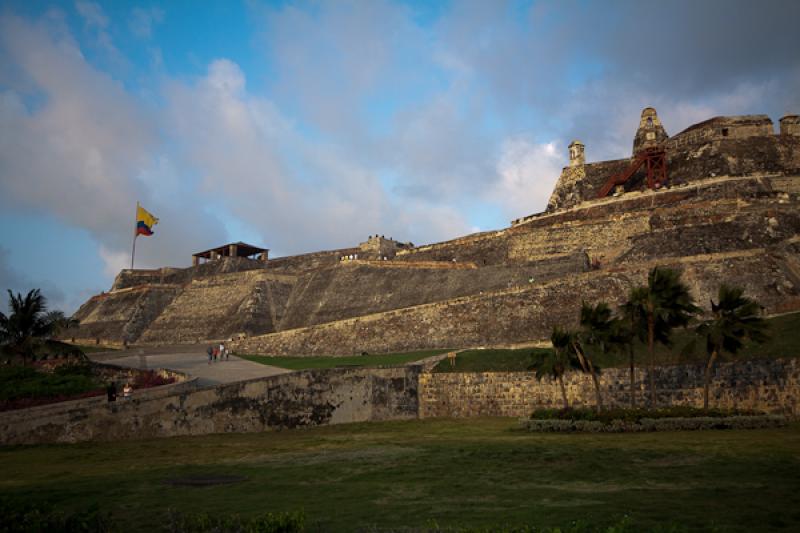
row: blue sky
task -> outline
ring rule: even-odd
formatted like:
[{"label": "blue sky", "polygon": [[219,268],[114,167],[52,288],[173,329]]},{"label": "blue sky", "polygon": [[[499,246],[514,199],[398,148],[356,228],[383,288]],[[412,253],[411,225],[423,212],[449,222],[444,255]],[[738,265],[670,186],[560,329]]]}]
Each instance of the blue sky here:
[{"label": "blue sky", "polygon": [[273,256],[351,246],[376,233],[420,244],[507,226],[511,219],[542,210],[566,158],[566,147],[574,137],[586,143],[589,161],[628,156],[641,108],[655,105],[670,135],[712,115],[766,113],[775,121],[786,113],[800,113],[800,3],[787,1],[487,1],[245,1],[95,2],[4,1],[0,9],[0,288],[21,291],[40,286],[55,307],[73,312],[87,296],[109,288],[116,272],[129,265],[134,209],[137,200],[161,219],[154,236],[137,241],[137,267],[188,266],[192,252],[237,239],[270,248]]}]

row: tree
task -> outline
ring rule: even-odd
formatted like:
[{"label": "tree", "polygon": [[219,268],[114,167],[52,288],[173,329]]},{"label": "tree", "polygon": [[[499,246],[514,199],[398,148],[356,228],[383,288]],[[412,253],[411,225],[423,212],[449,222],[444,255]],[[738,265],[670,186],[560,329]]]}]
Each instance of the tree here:
[{"label": "tree", "polygon": [[53,327],[52,330],[51,335],[55,337],[61,336],[65,332],[72,328],[78,327],[80,323],[76,318],[68,317],[62,311],[58,310],[46,312],[45,321],[51,323]]},{"label": "tree", "polygon": [[718,292],[718,304],[711,300],[711,309],[713,318],[698,325],[696,331],[699,337],[705,340],[708,357],[704,374],[704,409],[708,409],[709,403],[709,392],[712,370],[717,359],[725,352],[735,355],[742,346],[745,339],[749,339],[760,343],[768,339],[765,331],[767,326],[764,320],[759,316],[760,307],[757,302],[744,296],[743,289],[722,284]]},{"label": "tree", "polygon": [[538,361],[534,362],[535,376],[538,381],[544,377],[548,377],[556,379],[559,385],[565,410],[569,408],[569,403],[566,394],[563,377],[567,370],[574,368],[579,368],[579,363],[575,357],[572,345],[574,338],[574,333],[567,331],[555,326],[551,335],[551,341],[553,345],[553,350],[541,356]]},{"label": "tree", "polygon": [[615,320],[611,309],[607,303],[602,301],[594,306],[583,301],[580,313],[580,321],[581,331],[574,338],[572,344],[583,371],[591,375],[595,388],[597,410],[602,410],[602,396],[598,376],[600,369],[587,354],[586,348],[598,350],[602,353],[606,353],[612,350],[617,345]]},{"label": "tree", "polygon": [[7,316],[0,311],[0,343],[8,345],[11,350],[21,355],[24,360],[34,356],[36,348],[58,331],[60,327],[75,325],[74,321],[65,317],[63,313],[59,312],[47,313],[46,299],[38,289],[33,289],[24,298],[19,292],[16,296],[8,289],[10,314]]},{"label": "tree", "polygon": [[694,303],[688,288],[680,279],[681,272],[667,268],[655,267],[649,273],[647,286],[636,287],[630,292],[628,304],[634,316],[642,317],[636,324],[636,332],[638,337],[647,341],[649,360],[649,380],[651,396],[651,406],[655,406],[657,402],[655,379],[655,355],[654,346],[657,341],[669,347],[671,333],[674,328],[687,326],[699,309]]},{"label": "tree", "polygon": [[[632,409],[636,406],[635,369],[635,355],[634,344],[637,338],[639,332],[646,332],[646,319],[640,315],[640,308],[632,302],[637,301],[641,298],[633,295],[633,290],[627,302],[620,306],[619,311],[620,317],[615,324],[616,330],[614,337],[614,342],[621,348],[627,348],[629,359],[630,393],[630,405]],[[646,335],[644,339],[638,339],[644,342]],[[645,326],[641,327],[642,322]]]}]

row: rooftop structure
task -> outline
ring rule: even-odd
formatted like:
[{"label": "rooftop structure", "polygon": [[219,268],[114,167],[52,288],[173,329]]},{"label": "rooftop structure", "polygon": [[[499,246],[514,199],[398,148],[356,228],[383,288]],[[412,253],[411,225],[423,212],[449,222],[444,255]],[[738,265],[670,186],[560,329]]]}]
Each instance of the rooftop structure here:
[{"label": "rooftop structure", "polygon": [[226,257],[239,257],[252,259],[266,262],[268,259],[268,249],[255,246],[239,241],[239,242],[227,244],[204,251],[192,254],[192,265],[195,266],[201,263],[201,258],[206,261],[210,261]]}]

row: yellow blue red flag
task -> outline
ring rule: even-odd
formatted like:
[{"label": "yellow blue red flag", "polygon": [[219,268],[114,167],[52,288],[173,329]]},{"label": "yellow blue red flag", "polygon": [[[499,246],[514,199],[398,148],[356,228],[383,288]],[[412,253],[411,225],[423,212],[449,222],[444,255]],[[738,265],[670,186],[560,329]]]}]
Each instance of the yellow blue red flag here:
[{"label": "yellow blue red flag", "polygon": [[149,236],[153,234],[152,227],[158,223],[158,219],[145,209],[137,204],[136,231],[136,235],[142,235]]}]

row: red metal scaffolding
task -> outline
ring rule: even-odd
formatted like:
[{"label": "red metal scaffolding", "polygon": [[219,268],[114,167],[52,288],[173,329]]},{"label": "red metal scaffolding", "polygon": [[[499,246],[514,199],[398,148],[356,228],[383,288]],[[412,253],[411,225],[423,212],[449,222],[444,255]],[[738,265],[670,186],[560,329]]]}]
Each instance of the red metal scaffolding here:
[{"label": "red metal scaffolding", "polygon": [[657,189],[665,185],[667,180],[666,167],[666,152],[664,148],[660,146],[646,148],[637,154],[629,167],[620,173],[612,175],[598,193],[597,197],[602,198],[608,195],[616,186],[624,184],[630,180],[638,170],[644,166],[646,167],[647,185],[650,189]]}]

